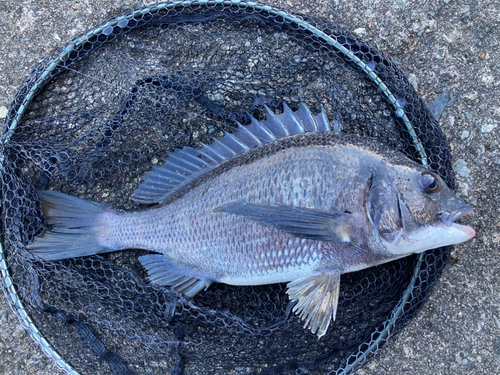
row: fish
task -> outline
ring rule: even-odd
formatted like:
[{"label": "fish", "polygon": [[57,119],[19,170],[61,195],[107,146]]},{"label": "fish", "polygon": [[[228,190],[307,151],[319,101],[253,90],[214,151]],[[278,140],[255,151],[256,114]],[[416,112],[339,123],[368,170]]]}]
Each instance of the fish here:
[{"label": "fish", "polygon": [[339,122],[330,123],[324,108],[316,115],[302,102],[294,112],[284,103],[282,113],[276,114],[266,107],[266,119],[259,121],[250,116],[250,123],[201,148],[186,147],[175,150],[164,164],[151,170],[131,196],[132,201],[149,206],[143,209],[127,211],[53,191],[40,191],[39,195],[45,220],[49,227],[27,246],[31,253],[48,262],[130,249],[150,250],[149,254],[138,257],[151,283],[194,297],[213,283],[223,283],[236,286],[288,283],[286,291],[306,329],[322,338],[336,317],[341,275],[381,264],[430,249],[461,243],[474,237],[475,230],[456,221],[472,212],[472,208],[456,196],[439,175],[379,141],[339,132]]}]

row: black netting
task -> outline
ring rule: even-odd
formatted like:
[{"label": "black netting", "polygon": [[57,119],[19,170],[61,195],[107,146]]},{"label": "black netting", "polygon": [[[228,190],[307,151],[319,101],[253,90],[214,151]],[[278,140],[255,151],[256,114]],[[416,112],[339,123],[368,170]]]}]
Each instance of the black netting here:
[{"label": "black netting", "polygon": [[427,163],[453,187],[449,151],[442,133],[403,74],[381,52],[334,25],[313,19],[297,18],[267,7],[236,2],[184,4],[165,4],[119,17],[77,39],[37,66],[14,100],[2,130],[2,187],[3,287],[11,296],[13,305],[35,339],[62,365],[89,374],[304,373],[343,373],[362,364],[418,311],[447,261],[449,251],[440,249],[355,273],[343,275],[337,319],[322,340],[304,329],[292,310],[283,285],[237,288],[217,283],[193,299],[150,285],[137,259],[141,252],[132,251],[47,263],[34,258],[25,247],[44,227],[36,190],[50,189],[127,209],[139,208],[129,198],[147,172],[178,147],[199,146],[249,120],[248,113],[262,120],[265,104],[279,114],[286,102],[293,110],[303,101],[316,113],[323,105],[331,121],[341,122],[344,132],[375,136],[416,160]]}]

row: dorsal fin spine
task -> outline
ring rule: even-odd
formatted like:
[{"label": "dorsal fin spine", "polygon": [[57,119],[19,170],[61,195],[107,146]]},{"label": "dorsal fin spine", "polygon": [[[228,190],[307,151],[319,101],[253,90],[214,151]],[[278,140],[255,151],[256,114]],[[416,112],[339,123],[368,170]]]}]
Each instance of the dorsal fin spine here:
[{"label": "dorsal fin spine", "polygon": [[194,164],[201,168],[209,166],[208,163],[201,159],[196,152],[193,153],[195,150],[188,146],[187,146],[182,149],[177,150],[176,149],[174,153]]},{"label": "dorsal fin spine", "polygon": [[261,145],[261,143],[257,141],[255,137],[251,136],[249,132],[243,127],[239,124],[239,130],[233,134],[233,138],[234,136],[240,143],[244,144],[247,149],[248,150],[252,149]]},{"label": "dorsal fin spine", "polygon": [[259,138],[257,137],[245,127],[238,123],[239,129],[240,130],[245,133],[250,137],[256,142],[257,146],[261,146],[263,144]]},{"label": "dorsal fin spine", "polygon": [[[228,151],[232,154],[231,157],[233,157],[237,155],[237,153],[229,147],[220,139],[215,139],[213,143],[209,146],[213,149],[214,149],[214,146],[219,146],[224,149]],[[223,160],[227,160],[229,158],[222,155]]]},{"label": "dorsal fin spine", "polygon": [[265,125],[269,124],[268,128],[272,131],[276,138],[277,139],[283,138],[290,135],[286,127],[284,124],[267,106],[264,106],[266,113],[266,119],[260,123]]},{"label": "dorsal fin spine", "polygon": [[203,150],[207,155],[210,153],[213,155],[209,157],[217,164],[219,164],[225,160],[225,158],[216,151],[212,146],[214,144],[210,145],[205,145],[204,143],[204,147]]},{"label": "dorsal fin spine", "polygon": [[326,111],[325,111],[323,106],[321,104],[321,109],[320,113],[314,116],[313,116],[316,123],[319,131],[332,131],[329,121],[327,117]]},{"label": "dorsal fin spine", "polygon": [[173,152],[163,166],[154,169],[148,173],[145,179],[145,183],[140,185],[132,196],[133,200],[140,203],[160,203],[173,192],[187,184],[198,176],[214,168],[233,157],[252,149],[288,136],[308,132],[318,132],[332,130],[325,111],[322,105],[320,114],[314,115],[304,103],[300,103],[297,111],[293,112],[287,105],[283,103],[283,113],[279,115],[274,114],[268,107],[264,105],[267,116],[265,120],[259,122],[249,114],[250,124],[245,127],[238,123],[238,130],[233,134],[225,132],[224,138],[215,140],[211,145],[201,144],[204,146],[200,150],[189,147]]},{"label": "dorsal fin spine", "polygon": [[297,120],[293,114],[293,112],[290,108],[286,103],[283,104],[284,108],[284,112],[283,113],[287,115],[290,121],[292,121],[295,125],[298,131],[298,133],[305,133],[305,130],[301,123],[298,121]]},{"label": "dorsal fin spine", "polygon": [[298,109],[295,113],[296,118],[300,119],[302,123],[305,130],[311,132],[317,132],[318,128],[315,120],[308,108],[305,104],[301,102]]},{"label": "dorsal fin spine", "polygon": [[244,151],[248,151],[250,148],[245,144],[236,136],[235,135],[230,133],[226,133],[226,136],[228,136],[232,139],[238,144],[241,146]]},{"label": "dorsal fin spine", "polygon": [[161,159],[165,162],[164,166],[168,166],[165,168],[169,168],[169,170],[170,170],[175,173],[180,169],[186,169],[186,167],[177,163],[175,157],[172,158],[173,154],[171,154],[168,159],[165,158]]},{"label": "dorsal fin spine", "polygon": [[[191,172],[187,169],[174,163],[174,160],[167,160],[163,166],[161,168],[170,172],[176,175],[184,178],[185,177],[185,173]],[[183,171],[184,173],[181,172]]]},{"label": "dorsal fin spine", "polygon": [[219,162],[205,152],[208,148],[208,146],[207,145],[202,143],[203,148],[200,151],[200,155],[202,155],[206,157],[208,159],[215,165],[217,165]]},{"label": "dorsal fin spine", "polygon": [[186,158],[190,160],[194,163],[200,163],[205,167],[211,167],[210,163],[206,162],[195,153],[193,154],[194,149],[193,149],[189,147],[185,147],[184,149],[175,150],[177,154]]},{"label": "dorsal fin spine", "polygon": [[169,163],[169,165],[161,170],[158,171],[154,170],[149,173],[157,175],[160,177],[169,178],[175,178],[177,179],[186,177],[183,174],[179,173],[175,170],[173,170],[174,166],[173,165]]},{"label": "dorsal fin spine", "polygon": [[183,159],[179,157],[179,153],[175,152],[169,156],[170,161],[171,160],[173,160],[177,162],[176,164],[183,166],[181,165],[183,164],[187,164],[188,166],[197,170],[200,170],[201,168],[185,159]]},{"label": "dorsal fin spine", "polygon": [[144,189],[144,190],[152,194],[157,194],[159,192],[163,191],[164,189],[163,187],[159,187],[149,186]]},{"label": "dorsal fin spine", "polygon": [[226,146],[237,154],[244,153],[242,152],[248,151],[248,147],[240,142],[234,135],[230,133],[224,132],[225,136],[224,140],[228,140],[223,144]]},{"label": "dorsal fin spine", "polygon": [[219,152],[214,146],[216,142],[213,143],[209,145],[205,147],[207,147],[207,151],[211,151],[214,155],[220,159],[220,160],[218,163],[218,164],[227,159],[221,154]]},{"label": "dorsal fin spine", "polygon": [[155,178],[159,180],[161,180],[166,184],[168,184],[174,182],[181,182],[184,180],[183,176],[171,174],[172,173],[168,174],[155,174]]},{"label": "dorsal fin spine", "polygon": [[276,137],[270,129],[266,126],[264,122],[260,122],[254,118],[252,117],[251,116],[251,120],[254,125],[261,128],[269,137],[270,139],[270,141],[272,141],[276,140]]},{"label": "dorsal fin spine", "polygon": [[[203,167],[198,164],[196,164],[197,160],[190,161],[191,157],[189,154],[182,154],[182,152],[175,152],[170,156],[174,156],[175,159],[188,165],[193,168],[200,170],[203,168]],[[184,156],[184,158],[181,157]],[[181,151],[183,150],[178,150]]]}]

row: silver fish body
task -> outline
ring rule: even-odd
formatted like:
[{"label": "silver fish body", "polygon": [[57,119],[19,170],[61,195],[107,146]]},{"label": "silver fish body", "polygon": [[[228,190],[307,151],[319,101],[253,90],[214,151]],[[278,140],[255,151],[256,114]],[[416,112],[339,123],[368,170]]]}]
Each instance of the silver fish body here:
[{"label": "silver fish body", "polygon": [[[160,207],[144,211],[116,213],[111,210],[102,215],[100,242],[104,248],[116,249],[141,248],[167,255],[171,259],[192,269],[191,276],[234,285],[251,285],[290,281],[307,272],[312,273],[327,268],[334,268],[346,273],[357,268],[370,257],[378,262],[394,256],[372,239],[371,229],[364,211],[364,190],[373,167],[386,168],[381,159],[374,163],[367,153],[360,149],[332,144],[332,146],[309,146],[302,148],[290,148],[248,164],[235,167],[224,173],[216,175],[192,189],[180,198]],[[228,214],[218,209],[234,202],[241,202],[265,205],[281,205],[314,209],[326,212],[348,212],[354,217],[341,229],[346,240],[360,249],[354,254],[350,247],[341,242],[320,241],[299,237],[240,215]],[[305,138],[315,138],[308,133]],[[365,255],[362,249],[369,249]]]},{"label": "silver fish body", "polygon": [[[253,120],[253,129],[241,129],[213,146],[206,146],[200,151],[189,150],[179,151],[165,165],[151,172],[132,198],[145,203],[160,203],[153,208],[132,212],[125,212],[54,192],[41,193],[46,219],[54,228],[27,246],[46,261],[133,248],[144,249],[157,253],[140,257],[153,283],[171,287],[192,297],[215,281],[235,285],[254,285],[288,282],[288,295],[297,303],[294,309],[305,321],[305,325],[320,337],[326,333],[331,320],[335,318],[341,274],[366,268],[424,250],[465,241],[475,235],[472,229],[453,222],[473,210],[454,195],[440,177],[382,144],[328,131],[306,131],[313,121],[317,129],[328,128],[325,115],[312,116],[306,107],[294,114],[286,106],[284,115],[274,115],[268,110],[268,119],[261,123]],[[76,231],[58,231],[57,227],[78,229],[86,238],[76,238]],[[262,134],[263,129],[271,139],[262,142]],[[78,240],[86,241],[83,247]]]}]

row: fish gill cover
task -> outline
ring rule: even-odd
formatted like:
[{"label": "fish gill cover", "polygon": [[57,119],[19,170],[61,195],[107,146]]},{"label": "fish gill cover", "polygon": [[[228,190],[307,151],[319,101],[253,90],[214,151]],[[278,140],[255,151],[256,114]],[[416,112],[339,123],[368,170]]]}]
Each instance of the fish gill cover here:
[{"label": "fish gill cover", "polygon": [[317,114],[323,108],[331,124],[344,133],[377,139],[440,174],[450,188],[454,185],[449,150],[442,132],[403,74],[381,52],[333,24],[317,19],[296,16],[255,3],[213,1],[164,3],[112,19],[68,44],[36,67],[15,98],[2,129],[1,167],[2,189],[2,286],[20,319],[45,352],[70,373],[92,374],[301,373],[348,373],[362,365],[419,310],[448,259],[449,249],[438,249],[342,276],[337,317],[321,340],[304,327],[286,293],[286,285],[233,286],[217,283],[192,299],[148,282],[147,274],[138,259],[150,252],[133,250],[45,263],[25,248],[45,227],[37,191],[48,189],[123,209],[143,208],[130,198],[148,172],[184,146],[198,148],[251,121],[250,115],[260,121],[266,118],[265,105],[278,115],[284,110],[284,103],[295,111],[302,102]]}]

